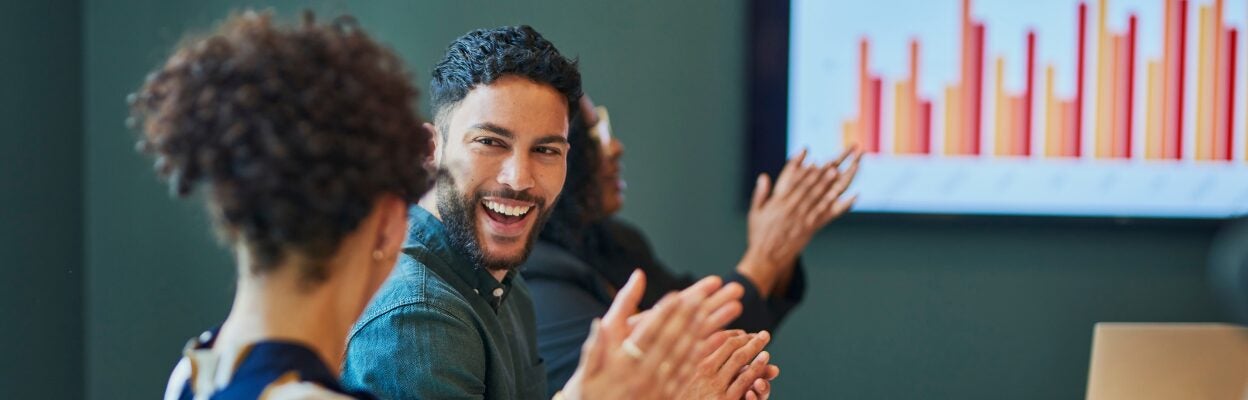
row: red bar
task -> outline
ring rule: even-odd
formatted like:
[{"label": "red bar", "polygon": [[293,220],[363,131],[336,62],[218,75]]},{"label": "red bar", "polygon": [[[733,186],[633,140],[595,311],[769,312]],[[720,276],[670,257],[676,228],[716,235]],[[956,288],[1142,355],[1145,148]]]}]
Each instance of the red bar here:
[{"label": "red bar", "polygon": [[869,151],[877,153],[880,151],[881,116],[882,80],[879,78],[872,78],[872,99],[873,103],[872,108],[872,130],[870,134],[869,143],[870,148]]},{"label": "red bar", "polygon": [[932,105],[930,101],[923,101],[921,107],[922,135],[919,141],[919,152],[922,154],[929,154],[932,135],[932,120],[931,116],[932,112]]},{"label": "red bar", "polygon": [[1074,148],[1072,156],[1078,158],[1081,153],[1081,141],[1083,129],[1083,109],[1085,88],[1086,44],[1086,34],[1087,6],[1086,2],[1080,2],[1078,14],[1078,45],[1077,64],[1076,68],[1077,72],[1077,85],[1074,106],[1074,127],[1073,134]]},{"label": "red bar", "polygon": [[1227,88],[1228,92],[1226,113],[1225,146],[1224,160],[1231,160],[1234,153],[1232,144],[1235,118],[1234,117],[1236,77],[1236,62],[1237,30],[1231,27],[1228,32],[1228,43],[1229,47],[1228,58],[1228,69]]},{"label": "red bar", "polygon": [[1034,87],[1035,58],[1036,36],[1034,31],[1029,31],[1027,37],[1027,56],[1026,79],[1026,87],[1023,100],[1024,108],[1021,116],[1024,126],[1022,140],[1021,155],[1026,156],[1031,155],[1031,146],[1033,131],[1033,104],[1035,92]]},{"label": "red bar", "polygon": [[1183,139],[1183,116],[1185,93],[1184,83],[1186,60],[1186,44],[1187,18],[1188,0],[1179,0],[1178,42],[1178,49],[1176,55],[1178,59],[1177,72],[1177,93],[1175,93],[1176,99],[1177,114],[1175,118],[1175,133],[1171,139],[1175,141],[1171,144],[1176,151],[1172,154],[1173,159],[1181,159],[1183,153],[1182,149]]},{"label": "red bar", "polygon": [[1134,100],[1136,44],[1138,29],[1138,19],[1135,14],[1131,14],[1129,20],[1129,30],[1127,38],[1126,83],[1126,95],[1125,104],[1126,108],[1125,137],[1125,149],[1124,158],[1131,158],[1134,118]]},{"label": "red bar", "polygon": [[981,150],[982,131],[983,75],[985,31],[985,27],[981,22],[974,25],[974,51],[973,55],[974,61],[973,69],[974,77],[972,98],[973,102],[972,124],[973,128],[972,134],[974,135],[971,141],[971,154],[978,155]]}]

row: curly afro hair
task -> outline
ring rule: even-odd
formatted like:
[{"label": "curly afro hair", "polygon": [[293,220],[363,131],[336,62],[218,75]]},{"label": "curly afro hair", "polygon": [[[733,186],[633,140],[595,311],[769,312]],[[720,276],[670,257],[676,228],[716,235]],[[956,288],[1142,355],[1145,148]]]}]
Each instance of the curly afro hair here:
[{"label": "curly afro hair", "polygon": [[394,194],[412,204],[431,186],[431,176],[423,165],[429,151],[429,135],[415,109],[415,91],[399,58],[359,29],[350,17],[341,17],[328,24],[317,24],[310,12],[305,12],[300,25],[278,26],[270,13],[247,12],[229,17],[214,33],[184,41],[162,67],[151,73],[138,92],[129,97],[134,124],[141,124],[143,135],[137,146],[140,151],[155,156],[155,171],[168,182],[173,195],[186,198],[199,185],[208,186],[207,206],[222,239],[229,244],[242,244],[253,261],[251,274],[266,273],[293,252],[301,259],[302,276],[313,282],[321,282],[329,275],[323,263],[370,212],[378,195]]},{"label": "curly afro hair", "polygon": [[465,97],[469,91],[477,85],[489,85],[499,78],[510,75],[520,76],[541,84],[550,85],[567,99],[569,118],[573,116],[578,108],[577,103],[582,94],[581,78],[576,61],[566,58],[547,40],[534,29],[526,25],[473,30],[456,39],[448,46],[444,58],[434,66],[430,87],[432,108],[436,119],[443,120],[446,112]]}]

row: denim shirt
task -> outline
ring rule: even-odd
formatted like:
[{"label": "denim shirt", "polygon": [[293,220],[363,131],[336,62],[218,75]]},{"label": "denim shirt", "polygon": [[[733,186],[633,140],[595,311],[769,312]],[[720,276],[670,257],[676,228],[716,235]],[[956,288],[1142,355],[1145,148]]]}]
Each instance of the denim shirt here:
[{"label": "denim shirt", "polygon": [[546,397],[545,370],[537,351],[534,306],[525,281],[513,271],[500,282],[482,268],[471,264],[450,245],[443,223],[418,205],[409,211],[410,232],[397,266],[349,333],[342,380],[347,388],[368,391],[386,399],[536,399]]}]

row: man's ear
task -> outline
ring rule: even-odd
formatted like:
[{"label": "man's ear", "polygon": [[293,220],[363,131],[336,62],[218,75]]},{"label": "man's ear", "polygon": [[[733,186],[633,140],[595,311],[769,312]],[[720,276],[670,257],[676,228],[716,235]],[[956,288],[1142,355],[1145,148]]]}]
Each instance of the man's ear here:
[{"label": "man's ear", "polygon": [[426,169],[431,171],[436,170],[436,166],[440,163],[440,154],[439,147],[442,143],[442,138],[441,133],[435,124],[428,122],[426,122],[421,125],[429,134],[428,148],[430,149],[429,156],[424,162]]}]

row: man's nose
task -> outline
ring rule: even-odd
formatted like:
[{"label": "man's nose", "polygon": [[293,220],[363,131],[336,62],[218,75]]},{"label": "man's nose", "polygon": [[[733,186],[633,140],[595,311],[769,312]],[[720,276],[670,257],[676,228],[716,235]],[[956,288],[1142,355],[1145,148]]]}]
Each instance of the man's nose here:
[{"label": "man's nose", "polygon": [[534,186],[535,180],[532,174],[533,169],[530,164],[532,160],[526,153],[514,154],[506,160],[497,178],[498,183],[502,184],[515,191],[524,191]]}]

